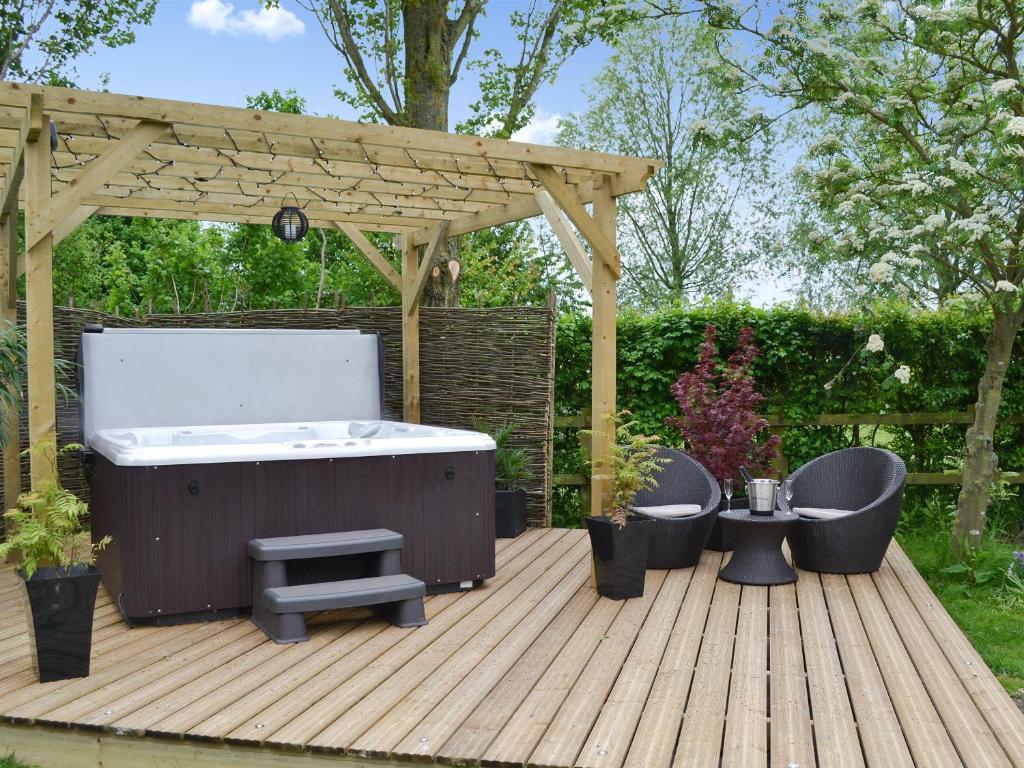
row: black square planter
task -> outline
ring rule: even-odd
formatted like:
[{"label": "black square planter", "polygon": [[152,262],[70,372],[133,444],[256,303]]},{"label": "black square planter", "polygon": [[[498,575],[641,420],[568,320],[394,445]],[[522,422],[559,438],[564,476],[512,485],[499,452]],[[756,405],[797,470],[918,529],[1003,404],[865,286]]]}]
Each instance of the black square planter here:
[{"label": "black square planter", "polygon": [[496,538],[515,538],[524,532],[527,527],[527,495],[525,489],[510,490],[495,490],[495,532]]},{"label": "black square planter", "polygon": [[650,534],[650,521],[632,517],[624,528],[620,528],[608,518],[593,516],[585,519],[592,547],[597,590],[600,595],[617,600],[643,596]]},{"label": "black square planter", "polygon": [[39,568],[25,583],[31,615],[39,682],[45,682],[89,676],[94,607],[101,573],[93,566],[74,566],[66,570],[50,567]]}]

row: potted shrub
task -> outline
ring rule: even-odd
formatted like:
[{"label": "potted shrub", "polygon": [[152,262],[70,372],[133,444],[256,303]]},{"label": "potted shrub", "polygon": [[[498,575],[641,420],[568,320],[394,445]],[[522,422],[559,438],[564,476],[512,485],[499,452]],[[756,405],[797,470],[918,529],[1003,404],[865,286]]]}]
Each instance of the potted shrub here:
[{"label": "potted shrub", "polygon": [[616,440],[613,446],[604,507],[611,512],[606,516],[590,516],[585,519],[592,547],[596,586],[600,595],[617,600],[643,596],[646,570],[649,536],[649,520],[632,517],[629,512],[638,491],[656,486],[654,473],[661,470],[664,460],[656,455],[659,437],[633,433],[635,422],[623,422],[620,417],[616,423]]},{"label": "potted shrub", "polygon": [[[15,552],[21,563],[18,572],[25,584],[31,618],[29,625],[35,648],[35,663],[39,681],[44,682],[87,676],[89,672],[93,615],[100,575],[95,566],[96,553],[110,542],[109,537],[91,544],[81,522],[88,505],[60,485],[59,479],[40,484],[35,490],[19,495],[17,507],[5,513],[8,534],[0,547],[0,559]],[[57,451],[51,443],[37,445],[31,450],[46,453],[56,465],[57,455],[79,450],[81,446],[70,443]]]},{"label": "potted shrub", "polygon": [[515,538],[527,529],[527,494],[522,484],[532,478],[533,474],[528,465],[528,456],[524,448],[509,446],[509,439],[515,428],[513,424],[505,423],[493,431],[493,438],[496,444],[495,457],[495,529],[497,538]]},{"label": "potted shrub", "polygon": [[[680,429],[688,453],[706,467],[722,485],[729,479],[735,489],[741,488],[740,467],[745,466],[756,474],[768,472],[778,455],[781,438],[768,432],[769,423],[754,410],[765,398],[758,392],[751,368],[761,351],[753,341],[753,329],[749,326],[741,329],[737,347],[724,364],[718,360],[716,345],[717,328],[712,324],[707,324],[697,364],[691,371],[683,373],[671,388],[681,415],[666,419],[666,423]],[[707,547],[722,551],[733,548],[717,520]],[[748,505],[747,499],[734,496],[731,501],[732,508],[742,508]],[[722,510],[730,503],[723,493]]]}]

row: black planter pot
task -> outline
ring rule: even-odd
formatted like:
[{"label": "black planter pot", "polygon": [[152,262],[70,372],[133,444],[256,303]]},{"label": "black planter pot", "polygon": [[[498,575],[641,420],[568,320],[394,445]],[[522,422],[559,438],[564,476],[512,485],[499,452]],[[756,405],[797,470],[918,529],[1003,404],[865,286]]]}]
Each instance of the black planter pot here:
[{"label": "black planter pot", "polygon": [[495,490],[495,526],[496,538],[515,538],[524,532],[527,527],[527,495],[525,489],[520,488],[513,490]]},{"label": "black planter pot", "polygon": [[618,600],[643,596],[650,534],[650,521],[631,518],[625,528],[620,528],[606,517],[593,516],[585,519],[591,542],[593,552],[597,591],[602,596]]},{"label": "black planter pot", "polygon": [[[705,548],[716,551],[725,552],[732,551],[734,547],[731,535],[726,528],[722,525],[722,521],[716,518],[714,526],[710,537]],[[749,507],[749,500],[746,496],[745,497],[733,498],[730,505],[731,509],[743,509]],[[726,511],[727,507],[727,500],[723,497],[720,504],[720,511]]]},{"label": "black planter pot", "polygon": [[39,568],[25,583],[31,615],[39,682],[45,682],[89,676],[93,617],[100,574],[93,566],[74,566],[68,570],[49,567]]}]

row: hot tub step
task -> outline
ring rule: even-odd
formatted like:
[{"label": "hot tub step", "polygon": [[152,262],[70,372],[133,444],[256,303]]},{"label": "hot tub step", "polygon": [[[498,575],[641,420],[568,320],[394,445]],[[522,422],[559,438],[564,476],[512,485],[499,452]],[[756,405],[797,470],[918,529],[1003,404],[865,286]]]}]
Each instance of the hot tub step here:
[{"label": "hot tub step", "polygon": [[266,589],[262,595],[267,609],[274,613],[307,612],[366,606],[425,597],[425,583],[406,574],[391,575]]},{"label": "hot tub step", "polygon": [[248,555],[256,561],[275,561],[342,556],[399,550],[403,547],[403,538],[401,534],[387,529],[371,529],[351,531],[270,538],[253,539],[248,542]]},{"label": "hot tub step", "polygon": [[[402,534],[386,529],[363,530],[249,540],[247,551],[254,562],[252,619],[272,639],[280,643],[300,642],[308,639],[304,616],[307,612],[366,606],[400,627],[425,625],[423,605],[425,586],[422,581],[401,573]],[[368,564],[370,577],[322,583],[288,585],[286,561],[359,555],[374,555]]]},{"label": "hot tub step", "polygon": [[279,643],[301,642],[308,639],[304,616],[308,612],[366,606],[397,626],[406,627],[426,625],[423,602],[426,590],[423,582],[405,574],[390,575],[265,589],[260,597],[263,611],[256,611],[254,606],[253,619],[269,637]]}]

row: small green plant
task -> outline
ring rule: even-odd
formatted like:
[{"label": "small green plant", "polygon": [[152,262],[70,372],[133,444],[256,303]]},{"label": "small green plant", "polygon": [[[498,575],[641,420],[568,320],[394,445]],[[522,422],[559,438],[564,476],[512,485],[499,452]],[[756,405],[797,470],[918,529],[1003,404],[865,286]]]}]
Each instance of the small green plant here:
[{"label": "small green plant", "polygon": [[[623,410],[614,419],[616,440],[613,444],[609,474],[596,476],[610,481],[606,495],[607,506],[611,511],[611,520],[620,528],[624,528],[628,521],[629,510],[639,490],[649,489],[657,486],[654,474],[661,471],[667,460],[656,455],[661,441],[658,435],[645,435],[636,431],[637,422],[629,419],[630,412]],[[592,431],[584,431],[589,435],[594,435]]]},{"label": "small green plant", "polygon": [[528,464],[529,457],[524,449],[520,447],[511,447],[508,443],[510,437],[515,428],[512,424],[506,423],[494,430],[494,439],[496,444],[495,459],[495,481],[498,488],[504,490],[514,490],[521,487],[523,483],[533,478],[533,473]]},{"label": "small green plant", "polygon": [[[73,566],[94,564],[97,552],[105,548],[111,541],[109,535],[97,543],[88,543],[82,521],[88,510],[86,503],[61,486],[59,480],[55,479],[19,496],[16,508],[5,512],[8,533],[4,542],[0,543],[0,560],[14,552],[19,553],[25,578],[29,580],[40,567],[52,566],[65,571]],[[48,457],[55,467],[58,457],[81,449],[81,445],[72,442],[58,449],[52,441],[35,445],[30,451]]]},{"label": "small green plant", "polygon": [[532,479],[534,475],[528,465],[529,459],[527,452],[523,448],[509,446],[509,439],[517,427],[512,423],[506,422],[496,427],[491,428],[478,424],[477,429],[492,435],[496,445],[495,456],[495,484],[497,489],[509,491],[518,489],[526,482]]},{"label": "small green plant", "polygon": [[1015,551],[1013,554],[1013,559],[1008,566],[1006,576],[1006,590],[1010,600],[1014,605],[1019,607],[1024,601],[1024,551]]}]

